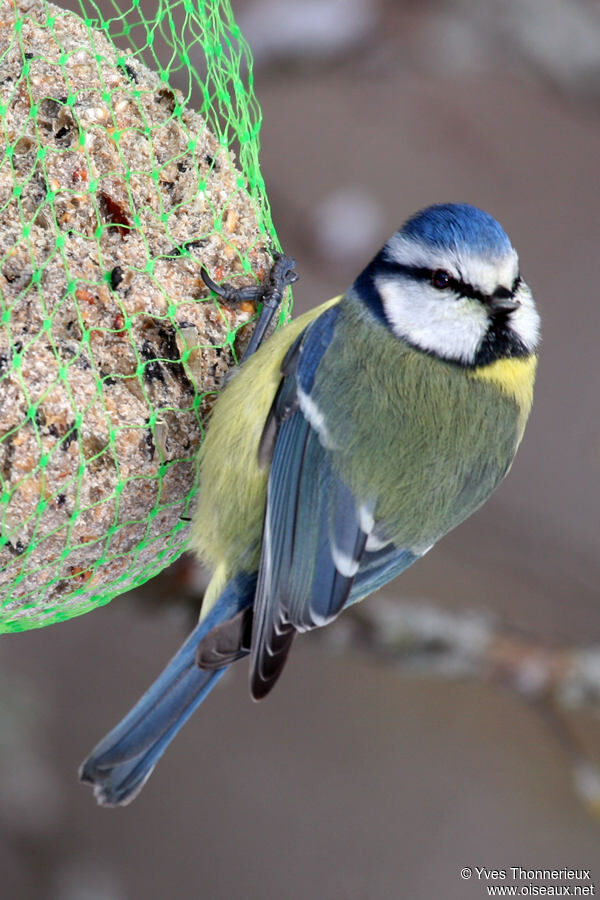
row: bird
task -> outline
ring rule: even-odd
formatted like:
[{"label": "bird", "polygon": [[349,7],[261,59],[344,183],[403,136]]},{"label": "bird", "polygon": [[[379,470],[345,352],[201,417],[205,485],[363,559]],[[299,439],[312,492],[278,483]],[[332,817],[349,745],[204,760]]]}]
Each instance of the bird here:
[{"label": "bird", "polygon": [[[216,401],[200,453],[197,502],[190,545],[212,572],[196,627],[142,699],[96,747],[80,768],[80,779],[92,785],[98,804],[110,806],[125,805],[138,794],[168,744],[232,663],[249,655],[249,692],[256,701],[266,696],[280,677],[296,635],[332,622],[344,608],[374,592],[423,556],[442,537],[480,507],[507,474],[523,435],[532,404],[541,323],[531,290],[520,273],[518,255],[500,224],[487,212],[466,203],[440,203],[418,211],[404,222],[344,293],[303,314],[275,332],[241,364]],[[268,290],[280,299],[285,283],[295,279],[291,260],[276,261],[283,282]],[[234,291],[222,291],[234,302]]]}]

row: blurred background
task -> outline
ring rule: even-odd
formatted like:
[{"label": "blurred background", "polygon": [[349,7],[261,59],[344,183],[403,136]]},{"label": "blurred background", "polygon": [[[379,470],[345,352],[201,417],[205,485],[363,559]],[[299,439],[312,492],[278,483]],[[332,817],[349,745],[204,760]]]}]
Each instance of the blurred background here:
[{"label": "blurred background", "polygon": [[[27,900],[157,900],[161,898],[400,898],[457,900],[488,895],[480,879],[461,880],[462,867],[590,868],[600,891],[600,822],[574,788],[572,735],[591,763],[600,764],[600,725],[590,710],[564,712],[560,730],[512,691],[488,677],[454,679],[413,671],[345,636],[343,621],[330,638],[308,635],[297,642],[281,684],[263,705],[250,702],[243,663],[221,683],[169,750],[143,792],[130,808],[98,809],[89,790],[77,784],[76,766],[154,678],[190,626],[190,608],[172,596],[190,592],[190,570],[181,568],[91,614],[45,630],[3,637],[0,647],[0,896]],[[593,0],[233,0],[234,12],[255,54],[256,93],[263,108],[262,165],[281,243],[297,259],[296,314],[343,290],[394,229],[412,212],[435,201],[466,201],[485,208],[505,225],[543,315],[543,347],[533,416],[511,475],[488,504],[385,592],[396,603],[428,603],[445,612],[488,612],[522,636],[549,647],[592,647],[600,643],[599,484],[600,480],[598,254],[600,227],[600,7]]]}]

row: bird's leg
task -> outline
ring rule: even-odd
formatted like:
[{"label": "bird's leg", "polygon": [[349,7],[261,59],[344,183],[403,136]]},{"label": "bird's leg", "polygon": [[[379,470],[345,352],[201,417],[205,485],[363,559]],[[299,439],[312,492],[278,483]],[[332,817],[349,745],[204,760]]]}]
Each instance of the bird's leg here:
[{"label": "bird's leg", "polygon": [[201,277],[208,288],[228,303],[234,304],[246,301],[262,302],[262,308],[249,344],[244,353],[241,361],[243,362],[257,350],[262,343],[275,313],[280,304],[286,287],[298,280],[298,275],[294,270],[295,260],[283,254],[273,253],[274,262],[267,276],[260,285],[238,288],[228,284],[219,285],[214,282],[204,267],[201,268]]}]

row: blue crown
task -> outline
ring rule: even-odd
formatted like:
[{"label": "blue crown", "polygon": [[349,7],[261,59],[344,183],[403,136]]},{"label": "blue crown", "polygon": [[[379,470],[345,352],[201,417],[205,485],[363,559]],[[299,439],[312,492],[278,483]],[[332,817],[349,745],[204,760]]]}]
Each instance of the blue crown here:
[{"label": "blue crown", "polygon": [[486,212],[468,204],[440,204],[431,206],[413,215],[400,229],[400,233],[439,249],[447,248],[474,253],[482,256],[501,257],[510,252],[512,248],[508,237],[498,222]]}]

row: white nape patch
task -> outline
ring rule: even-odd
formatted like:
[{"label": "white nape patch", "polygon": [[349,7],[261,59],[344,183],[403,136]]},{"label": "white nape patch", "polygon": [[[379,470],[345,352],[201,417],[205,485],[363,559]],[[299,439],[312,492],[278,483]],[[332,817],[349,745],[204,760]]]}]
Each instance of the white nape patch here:
[{"label": "white nape patch", "polygon": [[469,298],[459,297],[450,290],[441,291],[427,283],[389,275],[381,275],[374,282],[381,297],[386,316],[396,336],[425,351],[431,352],[443,358],[469,364],[474,362],[477,352],[488,330],[489,318],[486,310],[481,302]]},{"label": "white nape patch", "polygon": [[308,422],[317,433],[321,444],[326,449],[335,449],[336,446],[329,433],[326,423],[326,418],[324,414],[310,396],[298,388],[297,393],[301,411]]}]

